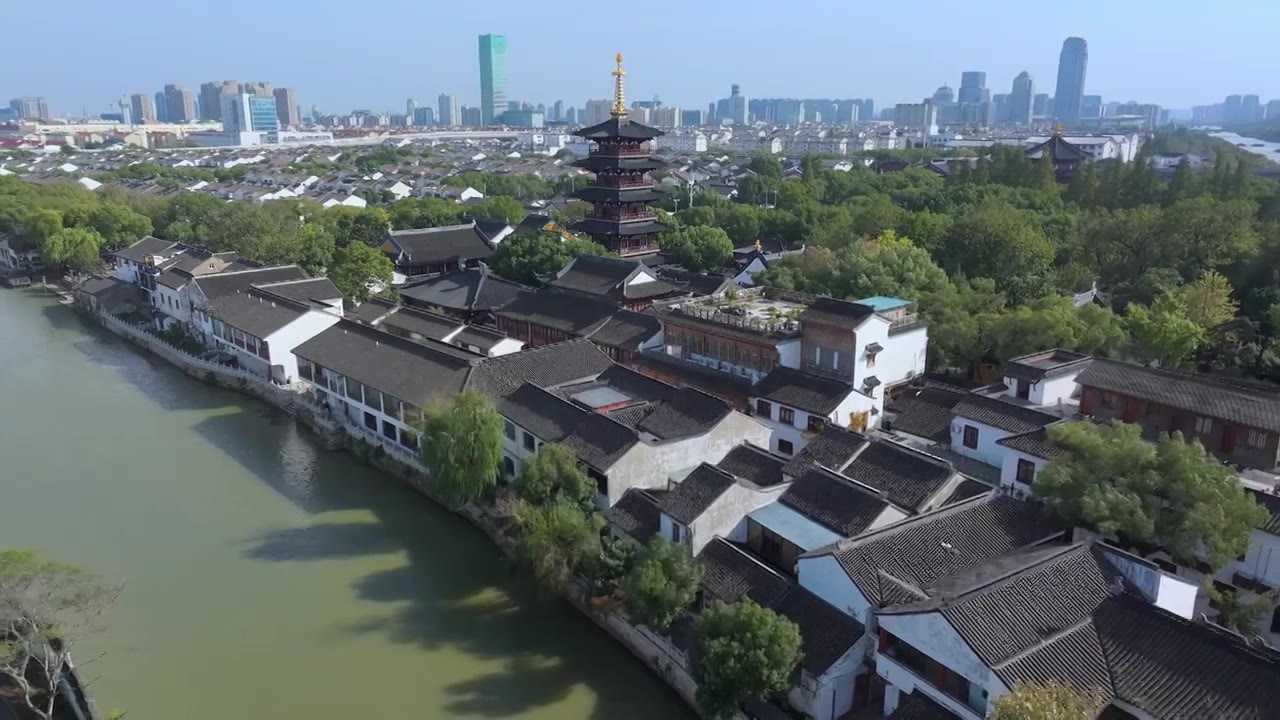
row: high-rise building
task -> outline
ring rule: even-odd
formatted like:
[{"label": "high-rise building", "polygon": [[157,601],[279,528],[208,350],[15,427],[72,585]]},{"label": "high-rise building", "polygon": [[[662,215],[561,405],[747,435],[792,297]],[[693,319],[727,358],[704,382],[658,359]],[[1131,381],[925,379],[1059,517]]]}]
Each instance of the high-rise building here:
[{"label": "high-rise building", "polygon": [[934,104],[939,105],[952,103],[956,101],[956,96],[954,90],[949,86],[945,84],[936,89],[932,97]]},{"label": "high-rise building", "polygon": [[858,112],[858,117],[863,121],[871,121],[875,116],[875,104],[873,99],[868,98],[860,101]]},{"label": "high-rise building", "polygon": [[274,97],[272,84],[268,82],[258,81],[252,81],[243,83],[243,92],[251,94],[260,97]]},{"label": "high-rise building", "polygon": [[1241,103],[1241,122],[1254,122],[1262,119],[1263,113],[1262,106],[1258,95],[1243,95]]},{"label": "high-rise building", "polygon": [[[1101,95],[1085,95],[1082,100],[1081,111],[1081,119],[1095,119],[1103,117],[1103,99]],[[1046,115],[1052,115],[1053,107],[1051,100],[1046,110]]]},{"label": "high-rise building", "polygon": [[986,73],[982,71],[963,71],[961,78],[961,83],[956,100],[960,103],[978,104],[989,100],[989,93],[986,89]]},{"label": "high-rise building", "polygon": [[168,117],[166,97],[164,91],[159,91],[154,94],[154,103],[156,111],[156,117],[158,122],[164,123],[168,122]]},{"label": "high-rise building", "polygon": [[922,103],[899,103],[894,106],[894,124],[898,127],[922,128],[927,130],[937,125],[937,110],[931,99],[927,99]]},{"label": "high-rise building", "polygon": [[508,78],[506,57],[507,43],[505,36],[486,34],[479,37],[479,55],[481,108],[482,124],[487,125],[493,123],[495,118],[507,109]]},{"label": "high-rise building", "polygon": [[412,124],[416,126],[431,126],[436,124],[436,119],[434,110],[427,105],[422,107],[415,107],[414,111],[411,117]]},{"label": "high-rise building", "polygon": [[681,125],[687,127],[698,127],[706,124],[705,112],[699,109],[683,110],[681,116]]},{"label": "high-rise building", "polygon": [[437,120],[439,125],[450,127],[455,127],[462,124],[462,119],[456,97],[448,94],[443,93],[438,96],[437,111]]},{"label": "high-rise building", "polygon": [[483,120],[483,113],[481,108],[462,106],[460,113],[460,124],[464,127],[481,127]]},{"label": "high-rise building", "polygon": [[563,100],[556,100],[552,106],[547,120],[556,121],[564,121],[564,110],[565,108]]},{"label": "high-rise building", "polygon": [[1230,95],[1225,98],[1223,105],[1222,121],[1226,123],[1237,123],[1242,121],[1242,97],[1239,95]]},{"label": "high-rise building", "polygon": [[1032,112],[1034,116],[1039,117],[1048,115],[1049,101],[1049,97],[1047,93],[1038,93],[1034,95],[1033,102]]},{"label": "high-rise building", "polygon": [[564,121],[566,124],[573,125],[577,123],[578,119],[578,110],[574,107],[569,107],[564,114]]},{"label": "high-rise building", "polygon": [[406,112],[405,114],[407,118],[412,119],[415,111],[418,106],[416,100],[413,98],[408,98],[406,101]]},{"label": "high-rise building", "polygon": [[[593,210],[582,220],[573,224],[572,229],[587,234],[606,248],[624,257],[652,253],[658,249],[657,236],[669,227],[657,220],[650,205],[664,195],[655,189],[649,171],[663,167],[665,163],[650,158],[652,140],[664,134],[659,130],[630,120],[625,103],[622,55],[616,55],[615,96],[608,120],[579,130],[574,134],[592,143],[589,156],[573,163],[594,172],[595,178],[591,185],[574,193],[575,198],[592,204]],[[619,158],[625,158],[625,167]]]},{"label": "high-rise building", "polygon": [[682,119],[682,114],[680,108],[673,106],[663,106],[655,108],[650,111],[650,118],[653,125],[657,127],[666,128],[673,128],[680,127]]},{"label": "high-rise building", "polygon": [[840,124],[850,124],[858,122],[860,117],[858,100],[841,100],[837,102],[837,112],[835,121]]},{"label": "high-rise building", "polygon": [[1271,120],[1272,119],[1280,118],[1280,99],[1273,99],[1268,102],[1264,108],[1264,112],[1263,119]]},{"label": "high-rise building", "polygon": [[47,101],[44,97],[32,96],[24,96],[10,100],[10,108],[15,111],[18,119],[23,120],[41,120],[50,118]]},{"label": "high-rise building", "polygon": [[279,126],[283,128],[298,126],[301,122],[300,106],[294,89],[286,87],[274,88],[273,94]]},{"label": "high-rise building", "polygon": [[195,98],[191,91],[183,86],[174,84],[167,84],[164,89],[164,93],[167,122],[174,123],[188,123],[196,120],[195,105]]},{"label": "high-rise building", "polygon": [[221,98],[221,113],[224,132],[266,132],[280,129],[275,97],[262,97],[244,92],[239,94],[224,94]]},{"label": "high-rise building", "polygon": [[1061,124],[1070,127],[1078,125],[1080,119],[1086,75],[1088,56],[1087,42],[1080,37],[1069,37],[1064,41],[1060,56],[1054,100],[1054,115]]},{"label": "high-rise building", "polygon": [[609,118],[612,107],[612,103],[608,100],[602,99],[600,100],[588,100],[585,106],[583,115],[578,119],[582,124],[587,126],[596,125],[603,122]]},{"label": "high-rise building", "polygon": [[991,100],[991,122],[995,124],[1000,124],[1008,121],[1009,94],[993,94]]},{"label": "high-rise building", "polygon": [[243,90],[241,83],[234,81],[227,80],[223,81],[213,81],[202,83],[199,93],[199,116],[200,120],[221,121],[221,109],[222,103],[221,98],[223,94],[240,94]]},{"label": "high-rise building", "polygon": [[722,123],[726,120],[733,124],[745,125],[749,122],[748,99],[741,92],[740,86],[732,83],[730,97],[719,100],[715,105],[715,118],[717,122]]},{"label": "high-rise building", "polygon": [[1034,110],[1034,82],[1032,77],[1027,71],[1023,71],[1014,78],[1007,106],[1007,122],[1014,125],[1031,126]]},{"label": "high-rise building", "polygon": [[132,120],[134,124],[139,124],[154,123],[157,121],[156,110],[151,96],[147,94],[143,93],[141,94],[132,94],[130,103]]}]

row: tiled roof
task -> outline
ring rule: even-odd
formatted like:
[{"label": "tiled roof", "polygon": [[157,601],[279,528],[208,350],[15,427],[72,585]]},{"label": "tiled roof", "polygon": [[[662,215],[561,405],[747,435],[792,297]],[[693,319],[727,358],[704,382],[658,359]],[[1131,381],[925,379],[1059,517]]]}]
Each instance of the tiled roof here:
[{"label": "tiled roof", "polygon": [[1017,405],[984,395],[970,394],[955,406],[954,413],[957,417],[966,418],[1013,433],[1027,433],[1058,421],[1059,417],[1027,407]]},{"label": "tiled roof", "polygon": [[769,452],[748,443],[733,447],[717,465],[721,469],[759,487],[771,487],[782,483],[784,459]]},{"label": "tiled roof", "polygon": [[857,455],[855,459],[841,470],[841,474],[881,491],[888,500],[901,507],[914,511],[919,511],[927,501],[943,488],[956,472],[949,462],[897,443],[885,440],[877,440]]},{"label": "tiled roof", "polygon": [[652,339],[662,331],[662,322],[655,316],[648,313],[641,313],[628,310],[620,310],[611,316],[605,324],[590,335],[592,341],[603,346],[637,352],[642,344]]},{"label": "tiled roof", "polygon": [[867,437],[859,433],[828,423],[818,436],[812,440],[793,458],[784,465],[783,473],[791,477],[798,477],[814,465],[818,465],[838,471],[842,470],[870,441]]},{"label": "tiled roof", "polygon": [[226,271],[215,274],[196,277],[193,281],[209,301],[240,292],[246,292],[252,285],[304,279],[307,277],[304,271],[296,265],[275,266],[238,271]]},{"label": "tiled roof", "polygon": [[389,237],[405,254],[405,262],[413,264],[425,264],[440,263],[458,259],[484,259],[493,255],[495,249],[473,223],[460,225],[430,228],[388,231]]},{"label": "tiled roof", "polygon": [[839,534],[849,537],[864,532],[891,503],[873,489],[859,484],[819,467],[813,467],[798,477],[780,498],[781,502]]},{"label": "tiled roof", "polygon": [[573,260],[548,284],[554,287],[618,301],[656,297],[673,293],[674,287],[660,280],[637,283],[628,283],[637,273],[653,274],[640,260],[602,257],[590,255],[580,255]]},{"label": "tiled roof", "polygon": [[127,247],[113,252],[111,255],[117,258],[143,264],[146,256],[161,253],[167,253],[180,243],[151,236],[147,236]]},{"label": "tiled roof", "polygon": [[393,313],[384,316],[378,323],[378,327],[394,334],[417,339],[421,337],[442,340],[460,327],[463,323],[457,319],[401,306]]},{"label": "tiled roof", "polygon": [[697,467],[671,490],[664,499],[662,509],[675,520],[687,526],[704,512],[727,490],[735,484],[735,478],[726,472],[704,462]]},{"label": "tiled roof", "polygon": [[798,318],[802,324],[807,322],[834,326],[852,330],[862,323],[866,318],[875,313],[871,306],[825,297],[820,297],[815,300],[802,311]]},{"label": "tiled roof", "polygon": [[923,692],[913,692],[908,694],[900,693],[897,708],[884,720],[959,720],[958,716],[943,707],[930,698]]},{"label": "tiled roof", "polygon": [[474,355],[448,345],[436,344],[429,346],[405,339],[347,320],[342,320],[294,349],[295,354],[419,407],[433,397],[456,394],[462,390],[473,362],[481,360]]},{"label": "tiled roof", "polygon": [[706,296],[721,292],[736,286],[732,279],[723,275],[704,273],[695,273],[679,268],[667,266],[656,269],[659,277],[679,289],[687,292],[695,296]]},{"label": "tiled roof", "polygon": [[644,140],[652,139],[661,136],[663,132],[654,128],[631,121],[625,115],[620,117],[615,115],[598,124],[575,131],[574,135],[589,139],[622,138]]},{"label": "tiled roof", "polygon": [[607,471],[622,455],[639,441],[634,431],[602,415],[584,410],[531,383],[526,383],[496,401],[496,406],[500,413],[546,442],[559,442],[572,451],[583,462],[599,471]]},{"label": "tiled roof", "polygon": [[295,302],[251,291],[222,297],[209,303],[208,310],[210,315],[237,329],[263,339],[284,327],[306,313],[309,307]]},{"label": "tiled roof", "polygon": [[942,502],[942,506],[949,506],[995,490],[993,486],[981,481],[966,477],[959,483],[956,486],[950,495]]},{"label": "tiled roof", "polygon": [[466,269],[402,286],[399,292],[406,303],[440,307],[460,311],[491,311],[502,307],[516,298],[520,291],[528,288],[493,275],[483,263],[479,268]]},{"label": "tiled roof", "polygon": [[1030,354],[1011,359],[1004,364],[1003,371],[1005,376],[1032,382],[1037,382],[1046,377],[1055,377],[1077,371],[1090,361],[1090,356],[1080,353],[1059,348]]},{"label": "tiled roof", "polygon": [[[673,386],[625,367],[614,365],[606,369],[590,382],[567,385],[556,390],[557,395],[576,404],[583,404],[592,393],[604,390],[616,395],[607,405],[622,404],[615,409],[599,408],[606,416],[630,428],[650,434],[660,439],[669,440],[700,434],[708,431],[733,410],[725,401],[692,388]],[[593,411],[597,407],[586,406]]]},{"label": "tiled roof", "polygon": [[526,350],[516,353],[479,360],[466,383],[466,388],[479,390],[492,398],[498,398],[516,389],[526,381],[542,387],[553,387],[597,376],[613,365],[612,361],[593,344],[586,340],[578,339]]},{"label": "tiled roof", "polygon": [[636,541],[646,544],[660,529],[660,504],[665,492],[638,488],[630,488],[623,495],[607,512],[611,524],[624,532]]},{"label": "tiled roof", "polygon": [[932,384],[919,388],[911,387],[886,407],[886,412],[896,413],[896,417],[892,422],[892,431],[905,433],[940,442],[949,442],[951,423],[955,406],[967,397],[969,393],[953,388]]},{"label": "tiled roof", "polygon": [[848,395],[855,391],[850,383],[806,373],[783,366],[778,366],[758,382],[752,392],[753,396],[822,416],[829,416]]},{"label": "tiled roof", "polygon": [[326,277],[318,277],[298,280],[256,284],[257,288],[278,296],[301,302],[326,301],[331,301],[343,298],[342,294],[330,279]]},{"label": "tiled roof", "polygon": [[1251,427],[1280,433],[1280,385],[1170,370],[1149,368],[1096,357],[1077,379],[1080,386],[1096,388]]},{"label": "tiled roof", "polygon": [[616,304],[564,293],[534,290],[525,290],[495,313],[500,317],[519,322],[526,322],[554,329],[577,336],[589,336],[609,322],[618,309]]},{"label": "tiled roof", "polygon": [[367,324],[373,324],[379,319],[396,310],[399,306],[392,302],[378,298],[371,298],[354,308],[347,307],[344,314],[348,319]]},{"label": "tiled roof", "polygon": [[1280,535],[1280,496],[1269,493],[1246,488],[1250,493],[1258,504],[1264,507],[1270,514],[1268,519],[1259,529],[1274,535]]},{"label": "tiled roof", "polygon": [[1049,443],[1046,428],[1041,428],[1031,432],[1011,436],[997,440],[997,444],[1036,457],[1050,460],[1057,457],[1061,454],[1061,450]]},{"label": "tiled roof", "polygon": [[792,583],[785,577],[744,551],[722,538],[716,537],[706,544],[695,560],[704,569],[701,584],[704,592],[714,598],[730,604],[746,597],[765,607],[769,607],[787,593]]},{"label": "tiled roof", "polygon": [[898,592],[896,588],[886,585],[885,575],[917,588],[927,587],[942,577],[1018,548],[1042,541],[1056,533],[1037,504],[1001,495],[991,495],[960,502],[937,511],[917,516],[814,554],[831,551],[854,582],[873,605],[883,605],[891,601],[886,595]]},{"label": "tiled roof", "polygon": [[702,589],[712,597],[730,603],[747,597],[796,623],[802,638],[802,666],[815,677],[821,676],[864,635],[863,625],[804,588],[799,586],[737,546],[721,538],[715,538],[704,547],[696,560],[703,568]]}]

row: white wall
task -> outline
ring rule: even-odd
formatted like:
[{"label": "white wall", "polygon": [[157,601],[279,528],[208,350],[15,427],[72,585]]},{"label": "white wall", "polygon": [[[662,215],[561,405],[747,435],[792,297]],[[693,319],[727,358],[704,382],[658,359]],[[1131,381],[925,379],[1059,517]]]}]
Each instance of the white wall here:
[{"label": "white wall", "polygon": [[[785,440],[792,443],[793,451],[790,455],[798,454],[808,443],[817,433],[808,431],[809,418],[814,415],[840,427],[848,427],[850,416],[877,408],[881,412],[869,414],[867,429],[877,427],[883,416],[883,399],[882,388],[876,388],[878,395],[868,396],[858,392],[851,392],[831,414],[824,416],[815,414],[767,400],[771,404],[770,416],[758,415],[754,416],[770,430],[768,442],[763,444],[776,453],[788,456],[788,454],[779,449],[778,440]],[[794,412],[794,421],[790,424],[779,421],[780,409],[786,407]],[[751,407],[756,408],[758,398],[750,397]]]},{"label": "white wall", "polygon": [[[1007,449],[995,442],[1009,436],[1010,432],[970,419],[956,416],[952,421],[951,428],[951,449],[961,455],[1000,469],[1003,465],[1003,457]],[[979,430],[977,449],[972,449],[964,446],[964,429],[967,425],[975,427]]]},{"label": "white wall", "polygon": [[314,310],[309,310],[282,328],[264,338],[268,342],[269,359],[276,381],[291,382],[298,378],[297,358],[292,352],[297,346],[313,337],[337,322],[339,317],[329,312]]},{"label": "white wall", "polygon": [[[908,615],[878,615],[879,626],[971,682],[979,689],[984,688],[989,692],[988,702],[1006,691],[1005,687],[944,618],[939,613],[921,613]],[[925,680],[884,654],[876,654],[876,671],[887,681],[906,694],[915,691],[923,692],[936,701],[962,717],[977,720],[985,713],[978,712],[928,684]]]},{"label": "white wall", "polygon": [[790,340],[778,343],[777,347],[779,355],[779,364],[785,367],[796,369],[800,369],[801,338],[795,338]]},{"label": "white wall", "polygon": [[865,634],[819,678],[812,678],[807,671],[802,671],[802,678],[814,682],[813,690],[806,690],[803,685],[791,688],[787,697],[792,706],[813,718],[839,718],[851,709],[856,676],[866,671],[864,660],[870,640]]},{"label": "white wall", "polygon": [[818,555],[799,558],[797,562],[797,577],[799,584],[838,609],[870,627],[871,603],[862,593],[833,555]]},{"label": "white wall", "polygon": [[[1031,486],[1016,481],[1018,460],[1026,460],[1032,462],[1036,467],[1035,473],[1037,477],[1046,464],[1046,460],[1004,446],[996,446],[1003,450],[1003,456],[1001,464],[1001,485],[1012,488],[1020,493],[1025,494],[1031,492]],[[981,434],[979,438],[981,448]],[[962,434],[959,441],[963,440]],[[953,443],[955,439],[953,434]]]},{"label": "white wall", "polygon": [[[890,369],[889,359],[884,357],[889,351],[888,330],[890,326],[890,321],[878,315],[871,315],[859,325],[854,336],[854,348],[852,362],[852,382],[855,388],[862,389],[866,377],[874,376],[884,382],[882,375]],[[867,368],[868,356],[865,348],[873,343],[878,343],[883,349],[881,353],[877,354],[875,367]]]},{"label": "white wall", "polygon": [[885,349],[879,354],[875,367],[868,370],[868,375],[875,375],[886,386],[892,386],[921,375],[925,372],[926,366],[928,339],[927,327],[922,325],[912,330],[893,335],[888,335],[886,340],[880,342]]},{"label": "white wall", "polygon": [[731,540],[746,541],[746,515],[756,509],[775,502],[786,487],[776,487],[762,492],[737,483],[729,488],[689,525],[692,536],[690,547],[692,553],[695,557],[706,544],[716,537],[724,537]]}]

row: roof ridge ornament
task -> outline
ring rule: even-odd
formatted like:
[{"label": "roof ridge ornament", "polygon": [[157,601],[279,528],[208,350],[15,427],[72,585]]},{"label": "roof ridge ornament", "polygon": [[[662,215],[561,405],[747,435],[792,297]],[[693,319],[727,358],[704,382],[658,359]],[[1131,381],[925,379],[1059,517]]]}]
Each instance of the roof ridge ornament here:
[{"label": "roof ridge ornament", "polygon": [[615,55],[616,69],[611,73],[615,78],[615,101],[611,113],[613,116],[621,118],[627,115],[625,104],[624,79],[627,73],[622,69],[623,58],[622,52]]}]

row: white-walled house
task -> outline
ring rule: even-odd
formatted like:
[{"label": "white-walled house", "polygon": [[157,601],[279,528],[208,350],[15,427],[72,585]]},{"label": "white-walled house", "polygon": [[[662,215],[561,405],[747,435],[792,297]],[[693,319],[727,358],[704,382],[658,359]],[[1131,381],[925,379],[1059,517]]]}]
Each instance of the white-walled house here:
[{"label": "white-walled house", "polygon": [[1033,408],[978,394],[970,394],[953,408],[954,418],[951,425],[950,450],[963,456],[996,468],[1001,468],[1004,464],[1006,449],[1000,441],[1015,435],[1030,433],[1059,421],[1059,417]]},{"label": "white-walled house", "polygon": [[219,273],[195,277],[181,289],[180,300],[188,305],[192,333],[201,338],[208,344],[212,344],[214,335],[208,312],[211,304],[223,298],[248,291],[256,286],[263,287],[294,281],[307,281],[294,285],[281,285],[279,289],[272,291],[303,303],[312,303],[324,296],[324,303],[331,311],[342,312],[341,294],[328,278],[307,278],[301,268],[292,265],[264,268],[254,266],[244,270],[238,262]]},{"label": "white-walled house", "polygon": [[241,367],[276,383],[291,383],[300,379],[295,348],[338,322],[340,318],[338,314],[254,288],[246,292],[230,295],[211,302],[206,309],[213,344],[218,348],[235,356]]},{"label": "white-walled house", "polygon": [[876,398],[858,390],[845,380],[808,373],[779,365],[752,388],[750,402],[753,415],[770,428],[769,449],[782,455],[791,456],[802,450],[806,444],[829,424],[863,430],[859,423],[868,422],[876,405]]}]

